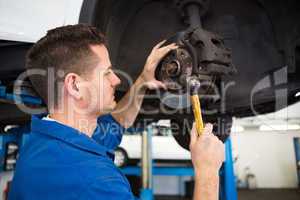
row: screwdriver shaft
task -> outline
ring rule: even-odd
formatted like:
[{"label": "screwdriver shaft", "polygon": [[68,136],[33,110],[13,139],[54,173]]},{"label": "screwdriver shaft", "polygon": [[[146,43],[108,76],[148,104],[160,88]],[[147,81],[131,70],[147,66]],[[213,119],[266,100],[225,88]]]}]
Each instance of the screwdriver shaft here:
[{"label": "screwdriver shaft", "polygon": [[191,95],[191,100],[194,116],[195,119],[197,132],[199,136],[201,135],[204,128],[202,116],[201,111],[201,109],[199,97],[196,93],[195,95]]}]

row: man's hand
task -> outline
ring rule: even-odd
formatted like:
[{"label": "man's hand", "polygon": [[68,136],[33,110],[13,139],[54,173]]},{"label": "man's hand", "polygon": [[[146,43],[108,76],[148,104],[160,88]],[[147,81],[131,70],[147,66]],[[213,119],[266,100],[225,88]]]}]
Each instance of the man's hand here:
[{"label": "man's hand", "polygon": [[139,111],[146,91],[146,89],[155,89],[162,88],[166,89],[166,86],[161,82],[155,79],[155,70],[157,66],[163,57],[169,52],[174,49],[179,48],[175,44],[171,44],[164,47],[161,47],[165,41],[162,41],[154,47],[148,57],[142,73],[131,87],[129,91],[125,95],[118,103],[115,109],[115,112],[112,113],[113,117],[124,127],[127,128],[131,126],[134,122]]},{"label": "man's hand", "polygon": [[170,51],[178,48],[175,43],[162,47],[161,47],[165,42],[165,40],[156,45],[152,50],[149,56],[148,57],[142,73],[141,74],[139,78],[141,79],[145,86],[149,89],[155,89],[162,88],[167,89],[165,85],[162,82],[155,79],[155,71],[157,66],[163,57],[167,55]]},{"label": "man's hand", "polygon": [[195,123],[194,122],[191,134],[190,148],[192,160],[195,172],[195,181],[194,196],[194,200],[202,199],[209,200],[218,200],[219,180],[219,170],[225,158],[225,151],[224,144],[215,136],[212,133],[213,126],[210,124],[206,124],[205,128],[201,136],[198,136],[196,129]]},{"label": "man's hand", "polygon": [[195,123],[194,122],[193,127],[193,128],[191,132],[191,137],[190,148],[192,160],[195,170],[200,172],[203,171],[218,172],[223,162],[225,157],[224,152],[224,145],[212,132],[213,126],[210,124],[206,124],[206,125],[201,136],[198,136],[196,129]]}]

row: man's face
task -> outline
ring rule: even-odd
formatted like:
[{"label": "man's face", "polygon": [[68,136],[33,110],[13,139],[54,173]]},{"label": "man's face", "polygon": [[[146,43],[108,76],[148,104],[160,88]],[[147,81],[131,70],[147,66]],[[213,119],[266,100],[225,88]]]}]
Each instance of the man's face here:
[{"label": "man's face", "polygon": [[82,100],[82,106],[86,108],[91,112],[99,115],[111,112],[115,108],[116,104],[115,97],[115,90],[116,86],[120,84],[120,80],[116,74],[112,70],[109,55],[107,48],[103,45],[94,45],[90,47],[94,53],[99,57],[99,62],[97,66],[91,71],[87,77],[83,87]]}]

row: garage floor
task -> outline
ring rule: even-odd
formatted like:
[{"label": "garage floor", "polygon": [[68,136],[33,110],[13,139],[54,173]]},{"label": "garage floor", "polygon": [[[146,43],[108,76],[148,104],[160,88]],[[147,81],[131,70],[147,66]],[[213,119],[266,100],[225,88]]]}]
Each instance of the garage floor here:
[{"label": "garage floor", "polygon": [[[268,199],[277,200],[299,200],[300,198],[300,188],[299,190],[293,189],[262,189],[258,190],[239,190],[238,193],[238,200],[270,200]],[[157,200],[188,200],[188,198],[171,197],[163,196],[158,196],[154,199]]]},{"label": "garage floor", "polygon": [[270,199],[275,200],[299,200],[300,198],[300,190],[290,189],[261,189],[259,190],[240,190],[238,193],[239,200],[266,200]]}]

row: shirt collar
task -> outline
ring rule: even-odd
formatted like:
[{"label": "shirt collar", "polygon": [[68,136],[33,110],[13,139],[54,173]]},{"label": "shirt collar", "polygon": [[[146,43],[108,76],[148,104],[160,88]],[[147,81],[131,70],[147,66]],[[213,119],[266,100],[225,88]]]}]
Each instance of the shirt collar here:
[{"label": "shirt collar", "polygon": [[46,135],[50,137],[55,138],[62,141],[70,144],[80,149],[101,155],[107,156],[111,157],[112,152],[110,151],[105,147],[101,145],[94,140],[78,130],[68,126],[55,121],[49,120],[43,120],[42,117],[44,116],[34,116],[33,114],[31,124],[31,128],[32,132],[36,132],[37,133]]},{"label": "shirt collar", "polygon": [[45,120],[59,122],[57,120],[50,118],[50,115],[49,114],[47,115],[43,117],[42,116],[42,120]]}]

